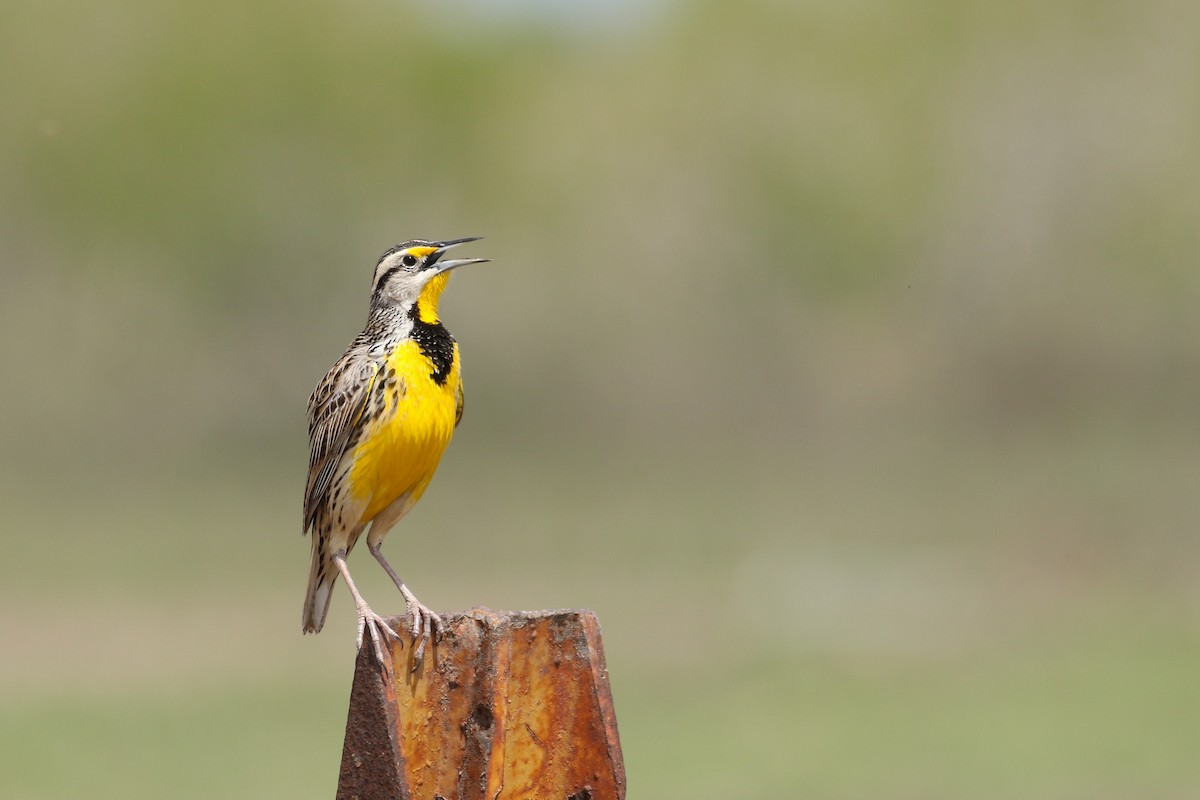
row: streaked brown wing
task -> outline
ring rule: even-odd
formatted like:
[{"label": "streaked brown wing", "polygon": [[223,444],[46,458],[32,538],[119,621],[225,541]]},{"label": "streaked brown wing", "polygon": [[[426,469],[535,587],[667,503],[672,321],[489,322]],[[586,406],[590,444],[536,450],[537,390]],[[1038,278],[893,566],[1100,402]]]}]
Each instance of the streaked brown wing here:
[{"label": "streaked brown wing", "polygon": [[304,502],[304,533],[312,526],[317,510],[327,494],[339,463],[355,430],[361,422],[379,367],[363,353],[352,352],[344,355],[317,386],[310,398],[308,406],[308,417],[310,444],[309,473]]}]

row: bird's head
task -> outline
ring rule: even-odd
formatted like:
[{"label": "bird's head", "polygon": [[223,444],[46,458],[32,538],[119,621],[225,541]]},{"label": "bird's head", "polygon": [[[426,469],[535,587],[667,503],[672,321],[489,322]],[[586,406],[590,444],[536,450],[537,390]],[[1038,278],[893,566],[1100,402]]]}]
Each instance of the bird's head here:
[{"label": "bird's head", "polygon": [[442,259],[446,252],[459,245],[478,240],[483,237],[469,237],[460,239],[443,241],[411,240],[388,249],[380,258],[374,273],[371,302],[373,307],[397,307],[405,311],[417,306],[422,317],[436,322],[438,300],[449,278],[450,271],[468,264],[488,262],[483,258]]}]

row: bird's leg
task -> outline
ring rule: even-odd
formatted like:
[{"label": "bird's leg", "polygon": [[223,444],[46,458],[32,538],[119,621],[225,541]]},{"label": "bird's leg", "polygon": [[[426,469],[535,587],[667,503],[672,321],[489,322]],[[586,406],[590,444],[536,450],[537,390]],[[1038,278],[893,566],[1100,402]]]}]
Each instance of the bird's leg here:
[{"label": "bird's leg", "polygon": [[408,611],[412,617],[412,635],[417,646],[413,657],[414,661],[413,670],[415,671],[421,664],[426,644],[441,624],[440,616],[418,601],[387,561],[381,550],[381,542],[368,542],[368,548],[394,582],[406,601]]},{"label": "bird's leg", "polygon": [[333,554],[334,562],[352,594],[355,603],[358,616],[357,635],[357,643],[360,650],[363,645],[364,631],[369,631],[375,654],[380,664],[385,666],[389,664],[391,660],[385,660],[383,654],[382,640],[384,636],[396,637],[396,633],[388,626],[384,619],[374,612],[368,605],[358,590],[350,575],[346,561],[345,552],[338,552]]}]

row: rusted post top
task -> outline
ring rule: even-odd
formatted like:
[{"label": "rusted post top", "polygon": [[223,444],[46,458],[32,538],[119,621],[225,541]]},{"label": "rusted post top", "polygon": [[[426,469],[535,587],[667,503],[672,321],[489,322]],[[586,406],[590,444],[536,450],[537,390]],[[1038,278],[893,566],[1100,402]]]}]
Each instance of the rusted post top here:
[{"label": "rusted post top", "polygon": [[[590,611],[496,612],[481,608],[462,614],[444,616],[442,630],[426,653],[423,666],[411,672],[409,637],[392,647],[393,668],[382,670],[367,647],[359,651],[351,697],[337,800],[621,800],[625,795],[625,776],[598,621]],[[405,617],[388,620],[395,630],[407,631]]]}]

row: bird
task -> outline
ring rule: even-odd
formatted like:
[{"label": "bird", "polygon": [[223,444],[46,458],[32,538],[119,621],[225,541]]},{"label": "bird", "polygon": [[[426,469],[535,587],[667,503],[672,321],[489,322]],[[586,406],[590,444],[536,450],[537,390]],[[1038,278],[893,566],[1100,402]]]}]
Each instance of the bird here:
[{"label": "bird", "polygon": [[439,616],[418,600],[385,558],[380,546],[388,532],[415,506],[430,483],[462,415],[464,398],[458,343],[438,317],[438,304],[453,269],[490,260],[483,258],[443,259],[448,250],[483,237],[471,237],[441,241],[409,240],[387,249],[374,269],[367,324],[312,392],[307,408],[310,449],[308,477],[304,497],[304,533],[312,532],[311,564],[302,622],[304,633],[319,633],[326,619],[333,587],[340,574],[348,587],[356,607],[358,649],[362,649],[366,633],[381,664],[385,637],[400,638],[369,605],[352,580],[346,559],[369,524],[367,547],[405,598],[413,640],[413,670],[420,666],[426,645],[441,624]]}]

